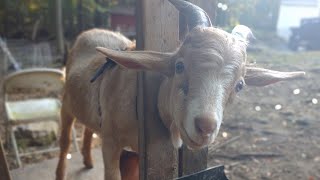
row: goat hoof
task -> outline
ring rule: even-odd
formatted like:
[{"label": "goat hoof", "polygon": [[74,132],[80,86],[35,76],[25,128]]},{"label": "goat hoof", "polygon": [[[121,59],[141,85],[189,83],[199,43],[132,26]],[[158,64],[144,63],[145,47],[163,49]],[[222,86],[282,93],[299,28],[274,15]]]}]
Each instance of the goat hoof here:
[{"label": "goat hoof", "polygon": [[91,162],[84,162],[85,168],[88,169],[92,169],[93,167],[93,163]]}]

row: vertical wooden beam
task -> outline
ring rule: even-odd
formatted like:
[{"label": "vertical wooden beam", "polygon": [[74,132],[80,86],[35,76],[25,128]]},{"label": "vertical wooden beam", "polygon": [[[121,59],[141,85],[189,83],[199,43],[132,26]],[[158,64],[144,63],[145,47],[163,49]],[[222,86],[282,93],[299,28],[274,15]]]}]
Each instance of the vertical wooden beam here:
[{"label": "vertical wooden beam", "polygon": [[62,0],[56,0],[56,8],[55,6],[56,12],[56,30],[57,40],[58,52],[61,54],[59,55],[64,55],[64,38],[62,16]]},{"label": "vertical wooden beam", "polygon": [[207,168],[207,162],[208,152],[208,148],[205,148],[200,150],[194,151],[189,150],[187,147],[183,146],[179,151],[179,177],[192,174],[198,172]]},{"label": "vertical wooden beam", "polygon": [[[144,78],[145,74],[143,72],[139,72],[138,74],[137,89],[137,117],[139,121],[138,123],[139,125],[139,134],[138,138],[139,148],[139,178],[140,180],[144,180],[146,179],[144,171],[146,169],[146,147],[144,143],[146,143],[145,140],[145,131],[144,104]],[[144,17],[143,9],[144,9],[142,0],[137,0],[136,3],[135,11],[136,19],[136,49],[139,50],[143,50],[144,48],[144,28],[143,15]]]},{"label": "vertical wooden beam", "polygon": [[144,10],[143,1],[144,0],[136,0],[135,10],[136,20],[136,49],[139,50],[143,50],[144,48],[144,13],[143,8]]},{"label": "vertical wooden beam", "polygon": [[[157,109],[157,98],[159,86],[161,80],[161,76],[151,73],[141,73],[139,77],[138,103],[140,108],[138,108],[139,124],[139,143],[140,165],[140,180],[151,179],[172,179],[176,177],[177,173],[177,153],[173,148],[167,131],[162,124],[159,117]],[[145,0],[139,0],[137,3],[137,17],[138,21],[137,28],[138,35],[137,40],[138,49],[142,49],[160,51],[173,51],[178,45],[179,34],[178,27],[178,12],[165,0],[155,0],[151,1]],[[179,176],[190,174],[207,168],[207,156],[208,148],[198,151],[191,151],[184,147],[180,150],[179,161]],[[214,18],[215,16],[215,0],[210,0],[209,4],[206,0],[189,0],[205,9],[211,8],[206,6],[214,5],[208,14]],[[179,38],[183,39],[183,33],[181,33]]]},{"label": "vertical wooden beam", "polygon": [[153,50],[165,52],[174,50],[178,47],[179,43],[179,32],[178,11],[172,6],[168,0],[152,0],[154,1],[143,0],[144,4],[144,24],[145,50]]},{"label": "vertical wooden beam", "polygon": [[[140,86],[138,90],[138,100],[139,132],[139,151],[140,173],[140,180],[160,180],[173,179],[178,176],[177,150],[174,149],[171,142],[168,130],[165,128],[160,119],[157,108],[157,102],[159,86],[163,77],[159,74],[146,72],[139,76],[138,86]],[[138,35],[137,42],[138,46],[143,45],[145,50],[150,50],[166,52],[175,50],[179,44],[178,13],[170,3],[166,0],[138,0],[137,5],[137,13],[139,10],[137,29]]]},{"label": "vertical wooden beam", "polygon": [[[183,176],[195,173],[199,171],[203,170],[207,168],[207,164],[208,148],[205,148],[201,150],[193,151],[190,150],[184,146],[179,150],[179,176]],[[215,15],[216,4],[216,0],[189,0],[189,2],[190,2],[197,5],[205,10],[210,17],[212,21],[212,23],[214,23]],[[180,39],[183,40],[184,38],[183,36],[188,33],[182,32],[180,34]],[[185,24],[185,19],[181,19],[180,24],[182,27],[184,22]],[[186,28],[181,28],[180,26],[180,31],[185,31]]]}]

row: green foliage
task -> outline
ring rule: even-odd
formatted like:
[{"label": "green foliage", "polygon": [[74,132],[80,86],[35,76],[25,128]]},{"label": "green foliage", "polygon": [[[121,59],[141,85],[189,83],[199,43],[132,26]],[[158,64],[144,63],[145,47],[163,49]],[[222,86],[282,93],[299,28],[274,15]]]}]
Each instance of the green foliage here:
[{"label": "green foliage", "polygon": [[[40,22],[39,30],[45,33],[49,38],[55,35],[55,0],[0,0],[0,35],[8,37],[30,38],[33,30],[34,30],[36,22]],[[108,13],[111,8],[119,4],[127,6],[133,6],[136,0],[62,0],[63,22],[66,37],[73,37],[83,30],[94,27],[99,27],[108,28]]]},{"label": "green foliage", "polygon": [[[17,0],[5,0],[1,1],[2,5],[1,4],[2,9],[0,9],[1,23],[8,27],[3,27],[3,29],[1,29],[1,34],[5,31],[9,32],[13,34],[17,32],[17,31],[22,33],[25,26],[29,26],[33,24],[39,16],[38,14],[42,14],[46,11],[48,7],[47,4],[40,0],[23,0],[25,1]],[[9,27],[13,27],[10,30]]]}]

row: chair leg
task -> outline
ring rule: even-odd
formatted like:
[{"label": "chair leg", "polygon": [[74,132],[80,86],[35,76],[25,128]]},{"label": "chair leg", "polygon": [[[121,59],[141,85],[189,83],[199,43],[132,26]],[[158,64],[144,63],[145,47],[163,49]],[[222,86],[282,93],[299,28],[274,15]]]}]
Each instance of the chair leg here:
[{"label": "chair leg", "polygon": [[72,127],[72,134],[74,149],[75,147],[76,152],[79,152],[79,147],[77,141],[76,131],[74,127]]},{"label": "chair leg", "polygon": [[21,167],[22,164],[21,161],[17,145],[16,139],[14,134],[14,130],[12,129],[10,129],[11,142],[13,146],[14,151],[18,166],[19,167]]}]

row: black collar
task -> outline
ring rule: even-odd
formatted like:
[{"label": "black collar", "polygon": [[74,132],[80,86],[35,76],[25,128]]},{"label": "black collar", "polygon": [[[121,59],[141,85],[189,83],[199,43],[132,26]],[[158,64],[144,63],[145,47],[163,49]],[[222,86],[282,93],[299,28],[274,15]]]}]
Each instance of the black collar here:
[{"label": "black collar", "polygon": [[106,69],[111,69],[117,65],[113,60],[107,57],[106,60],[106,62],[99,68],[91,79],[90,82],[93,83],[99,76],[103,74]]},{"label": "black collar", "polygon": [[[112,59],[108,58],[106,58],[106,62],[99,68],[91,79],[90,81],[91,83],[95,82],[95,80],[103,74],[106,69],[111,69],[117,65]],[[98,97],[98,113],[100,120],[99,125],[101,129],[102,123],[102,114],[100,100],[100,92],[101,90],[100,85],[102,84],[99,84],[98,93],[97,91]]]}]

